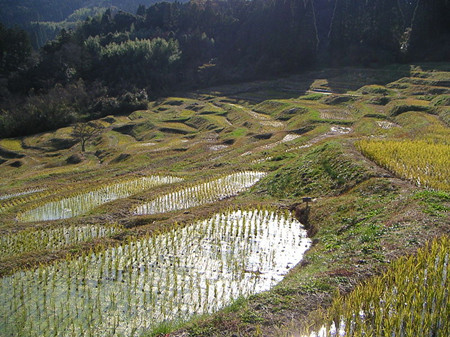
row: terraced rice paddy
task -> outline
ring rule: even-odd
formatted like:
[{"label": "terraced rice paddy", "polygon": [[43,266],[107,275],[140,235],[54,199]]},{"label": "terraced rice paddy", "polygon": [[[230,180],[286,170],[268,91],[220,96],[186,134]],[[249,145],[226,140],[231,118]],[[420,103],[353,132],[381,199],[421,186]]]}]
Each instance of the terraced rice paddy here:
[{"label": "terraced rice paddy", "polygon": [[449,297],[450,281],[450,239],[444,236],[418,252],[417,256],[405,257],[396,261],[385,274],[370,280],[367,284],[359,286],[347,297],[338,297],[326,314],[326,324],[316,332],[311,333],[308,337],[365,336],[393,337],[408,336],[428,336],[445,337],[450,335],[450,326],[447,321],[450,316],[450,302]]},{"label": "terraced rice paddy", "polygon": [[189,187],[167,194],[160,196],[148,203],[139,206],[134,210],[134,214],[139,215],[161,213],[185,209],[211,203],[229,197],[233,196],[249,188],[259,181],[266,174],[263,172],[245,171],[228,175],[224,177]]},{"label": "terraced rice paddy", "polygon": [[[396,65],[382,69],[330,69],[281,79],[206,88],[177,97],[157,99],[131,114],[107,115],[94,122],[102,125],[101,135],[89,142],[87,151],[81,154],[69,127],[0,142],[0,190],[0,336],[34,337],[64,336],[162,336],[168,333],[178,336],[302,336],[449,337],[448,266],[448,243],[432,258],[394,261],[394,257],[414,252],[427,240],[448,234],[448,172],[449,65]],[[274,205],[294,209],[298,218],[307,219],[316,245],[301,259],[311,243],[300,223]],[[338,289],[347,289],[363,278],[366,286],[358,287],[354,295],[334,296]],[[171,177],[156,183],[141,174],[190,177],[184,181]],[[365,279],[388,264],[395,268],[376,280]],[[7,158],[4,150],[17,153],[17,158]],[[302,203],[302,197],[313,197],[314,203]],[[437,79],[439,86],[421,84]],[[295,325],[312,316],[308,325]],[[126,227],[108,227],[113,223],[122,224]],[[365,156],[355,151],[354,143]],[[397,178],[385,173],[388,168]],[[219,210],[224,212],[205,219]],[[397,81],[397,76],[411,76]],[[380,85],[366,86],[374,81]]]},{"label": "terraced rice paddy", "polygon": [[163,184],[168,184],[182,181],[181,178],[166,176],[149,176],[122,182],[105,186],[89,192],[82,193],[66,198],[49,202],[21,213],[17,216],[18,220],[27,222],[36,221],[44,221],[71,218],[86,213],[102,204],[118,199],[126,197]]},{"label": "terraced rice paddy", "polygon": [[49,194],[50,192],[44,188],[40,189],[32,189],[30,190],[2,195],[0,198],[0,214],[5,212],[14,207],[39,198],[46,194]]},{"label": "terraced rice paddy", "polygon": [[29,190],[21,192],[14,193],[3,195],[0,196],[0,201],[3,200],[5,200],[20,196],[31,194],[37,192],[43,191],[43,189],[32,189],[34,190]]},{"label": "terraced rice paddy", "polygon": [[300,261],[310,242],[302,225],[289,214],[267,209],[234,209],[184,227],[163,234],[84,256],[80,258],[26,272],[20,272],[0,280],[0,316],[4,318],[0,322],[0,330],[4,336],[135,336],[165,320],[186,319],[195,314],[209,313],[218,310],[240,296],[244,296],[266,290],[279,282],[288,271]]},{"label": "terraced rice paddy", "polygon": [[363,140],[356,143],[363,154],[369,158],[375,161],[380,165],[402,177],[411,180],[419,186],[427,187],[444,190],[450,190],[450,170],[449,166],[450,152],[450,144],[437,143],[420,140],[402,140],[404,141],[388,140],[377,141],[371,140]]},{"label": "terraced rice paddy", "polygon": [[17,233],[2,235],[0,238],[0,259],[9,256],[42,250],[56,250],[61,247],[76,243],[84,242],[92,239],[109,236],[121,230],[118,226],[87,225],[87,226],[79,226],[61,227],[50,229],[43,229],[39,230],[33,229],[24,230]]}]

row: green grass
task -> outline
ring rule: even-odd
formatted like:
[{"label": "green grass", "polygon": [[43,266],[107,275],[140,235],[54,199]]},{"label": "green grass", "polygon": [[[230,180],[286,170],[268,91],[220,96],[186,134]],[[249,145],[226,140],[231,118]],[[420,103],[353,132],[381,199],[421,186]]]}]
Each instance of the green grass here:
[{"label": "green grass", "polygon": [[190,118],[186,121],[186,125],[190,126],[198,130],[204,131],[207,130],[215,130],[219,131],[229,126],[225,118],[221,116],[209,115],[197,115]]},{"label": "green grass", "polygon": [[292,104],[278,100],[268,100],[270,101],[265,101],[259,104],[254,107],[254,111],[274,116],[290,108],[292,108]]},{"label": "green grass", "polygon": [[232,131],[227,133],[226,132],[226,137],[229,138],[236,138],[244,136],[249,131],[245,128],[237,128]]},{"label": "green grass", "polygon": [[1,139],[0,142],[0,147],[13,151],[19,151],[23,150],[22,145],[22,143],[20,139]]},{"label": "green grass", "polygon": [[166,123],[162,122],[157,124],[158,129],[163,132],[166,133],[173,134],[171,133],[180,134],[187,134],[196,132],[197,130],[183,123],[177,122],[169,122],[171,123],[164,122]]},{"label": "green grass", "polygon": [[448,128],[438,116],[428,114],[427,112],[410,111],[397,116],[392,121],[402,126],[403,131],[409,133],[409,137],[414,138],[421,138],[436,134],[433,129],[440,128],[444,133],[448,133]]},{"label": "green grass", "polygon": [[264,182],[261,188],[266,189],[269,194],[277,198],[296,197],[309,195],[314,196],[321,196],[342,193],[361,181],[367,179],[368,175],[363,166],[345,156],[343,146],[337,142],[329,142],[313,148],[295,160],[271,174]]},{"label": "green grass", "polygon": [[168,336],[170,332],[172,332],[181,326],[182,326],[182,323],[174,321],[165,321],[158,324],[149,331],[144,333],[141,337],[161,337]]},{"label": "green grass", "polygon": [[389,95],[393,95],[393,94],[392,90],[386,88],[386,87],[379,85],[367,85],[357,90],[359,92],[364,95],[381,95],[385,96]]},{"label": "green grass", "polygon": [[314,94],[310,94],[302,96],[301,96],[297,99],[302,100],[316,101],[321,99],[326,95],[318,93],[312,93]]},{"label": "green grass", "polygon": [[415,199],[420,200],[425,209],[424,212],[425,212],[434,216],[443,217],[443,218],[447,216],[450,209],[449,202],[450,204],[450,193],[443,191],[420,191],[422,192],[417,192],[414,196]]},{"label": "green grass", "polygon": [[431,105],[436,106],[450,106],[450,95],[439,95],[432,100]]},{"label": "green grass", "polygon": [[206,103],[204,107],[200,107],[202,108],[198,111],[200,114],[205,114],[210,115],[208,114],[221,115],[225,115],[226,113],[227,112],[223,109],[213,104],[209,103]]},{"label": "green grass", "polygon": [[[90,143],[82,164],[68,165],[65,159],[79,151],[79,146],[64,149],[63,143],[70,139],[70,127],[20,139],[0,140],[0,146],[25,154],[22,167],[17,169],[9,166],[10,161],[0,165],[0,189],[5,194],[43,186],[60,198],[72,193],[71,186],[115,181],[128,174],[146,175],[176,172],[190,183],[240,170],[258,169],[271,172],[261,183],[239,197],[220,201],[223,206],[263,204],[292,209],[303,219],[314,242],[303,263],[294,268],[284,280],[270,291],[237,301],[229,307],[212,315],[197,317],[183,326],[166,322],[147,333],[156,336],[181,328],[180,336],[287,336],[298,331],[307,316],[320,306],[329,307],[337,288],[347,293],[359,282],[375,274],[396,257],[414,252],[430,238],[448,231],[447,221],[450,204],[446,193],[422,189],[393,176],[362,156],[354,147],[354,141],[366,136],[376,139],[411,139],[448,145],[449,121],[448,92],[444,85],[450,68],[448,64],[424,64],[420,65],[392,65],[378,69],[347,68],[267,81],[229,85],[159,100],[149,104],[149,110],[136,111],[129,116],[108,116],[101,119],[104,130],[103,140]],[[175,221],[185,224],[206,216],[221,206],[214,204],[174,212],[170,214],[135,216],[129,210],[154,196],[152,190],[123,200],[117,200],[78,219],[54,221],[51,226],[122,223],[129,229],[106,242],[122,244],[130,238],[139,238],[157,231],[166,232]],[[64,258],[63,250],[50,255],[40,254],[0,261],[0,273],[11,273],[14,268],[21,270]],[[7,233],[45,224],[22,224],[15,220],[16,214],[37,200],[26,198],[0,215],[0,230]],[[74,255],[80,255],[100,246],[98,241],[75,244],[70,248]],[[349,134],[329,135],[330,127],[340,124],[353,127]],[[297,140],[270,147],[286,134],[305,131]],[[309,87],[333,91],[333,96],[317,93],[301,96]],[[303,195],[316,198],[307,212],[302,202]],[[220,151],[209,150],[213,145],[228,145]],[[273,134],[269,139],[260,139],[254,135]],[[276,126],[264,125],[261,121],[283,123]],[[170,188],[160,187],[158,193],[170,193]],[[47,194],[36,193],[38,198],[49,198]]]}]

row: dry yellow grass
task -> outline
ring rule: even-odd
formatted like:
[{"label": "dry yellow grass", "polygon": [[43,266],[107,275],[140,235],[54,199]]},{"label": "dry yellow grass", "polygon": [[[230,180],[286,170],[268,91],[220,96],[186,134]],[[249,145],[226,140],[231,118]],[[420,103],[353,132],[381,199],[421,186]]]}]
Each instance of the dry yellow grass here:
[{"label": "dry yellow grass", "polygon": [[447,321],[450,309],[448,295],[449,279],[448,275],[450,271],[449,258],[450,241],[448,237],[444,236],[419,250],[416,256],[404,257],[394,262],[386,273],[382,275],[369,280],[366,284],[361,284],[347,296],[337,296],[328,310],[320,313],[316,317],[316,333],[307,333],[304,337],[335,336],[436,336],[443,337],[448,336],[450,326]]},{"label": "dry yellow grass", "polygon": [[436,143],[424,140],[405,140],[401,141],[389,140],[362,140],[356,144],[360,151],[366,156],[401,177],[411,180],[415,183],[420,186],[447,191],[450,190],[450,145],[443,143]]}]

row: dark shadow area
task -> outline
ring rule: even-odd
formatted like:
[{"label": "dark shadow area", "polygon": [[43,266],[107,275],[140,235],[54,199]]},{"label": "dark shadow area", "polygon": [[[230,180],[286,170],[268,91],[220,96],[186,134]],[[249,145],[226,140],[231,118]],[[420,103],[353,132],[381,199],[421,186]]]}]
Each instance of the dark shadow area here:
[{"label": "dark shadow area", "polygon": [[373,84],[384,85],[395,81],[401,78],[410,76],[410,65],[393,65],[379,68],[351,68],[333,69],[323,73],[324,74],[331,92],[340,94],[345,93],[348,91],[354,91],[364,86]]}]

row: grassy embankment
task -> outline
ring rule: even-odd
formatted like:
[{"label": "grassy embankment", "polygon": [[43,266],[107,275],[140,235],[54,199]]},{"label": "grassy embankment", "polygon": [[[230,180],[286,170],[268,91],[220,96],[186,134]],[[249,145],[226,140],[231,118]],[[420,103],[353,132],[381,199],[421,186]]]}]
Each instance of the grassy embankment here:
[{"label": "grassy embankment", "polygon": [[[426,65],[420,67],[392,67],[375,71],[355,69],[310,74],[272,82],[261,82],[221,87],[183,97],[170,98],[149,104],[148,110],[135,112],[128,116],[110,116],[99,120],[105,128],[82,155],[70,137],[70,128],[14,140],[1,140],[2,156],[0,191],[3,196],[35,191],[0,201],[1,231],[4,236],[35,230],[51,230],[61,227],[120,224],[119,231],[105,239],[93,238],[85,242],[73,242],[50,250],[45,247],[32,253],[23,252],[0,259],[0,270],[2,274],[64,259],[70,253],[72,259],[92,249],[96,250],[127,243],[141,237],[170,230],[177,222],[186,225],[233,205],[268,205],[292,209],[307,227],[314,244],[303,260],[284,280],[270,291],[241,299],[215,314],[197,318],[181,326],[164,323],[147,334],[152,335],[178,329],[175,335],[208,336],[269,336],[294,334],[312,323],[307,318],[320,308],[331,305],[335,293],[346,294],[362,281],[377,274],[398,257],[413,253],[430,239],[448,232],[448,212],[450,199],[446,185],[435,186],[442,191],[428,189],[415,185],[419,176],[403,177],[402,172],[380,161],[398,162],[400,148],[395,156],[389,154],[365,156],[357,149],[376,144],[379,151],[390,148],[378,144],[437,144],[445,157],[448,150],[449,74],[447,65]],[[183,182],[155,187],[103,205],[78,217],[47,222],[16,222],[17,214],[52,200],[58,200],[119,181],[152,174],[168,174],[183,178]],[[269,175],[251,190],[235,198],[165,214],[134,216],[133,209],[161,195],[244,169],[266,171]],[[448,173],[433,162],[440,159],[435,156],[428,160],[432,168],[448,179]],[[305,195],[316,199],[308,209],[300,202]],[[430,153],[425,146],[417,147],[418,154]],[[419,158],[414,154],[409,154],[405,160]],[[68,159],[78,156],[79,164]]]}]

